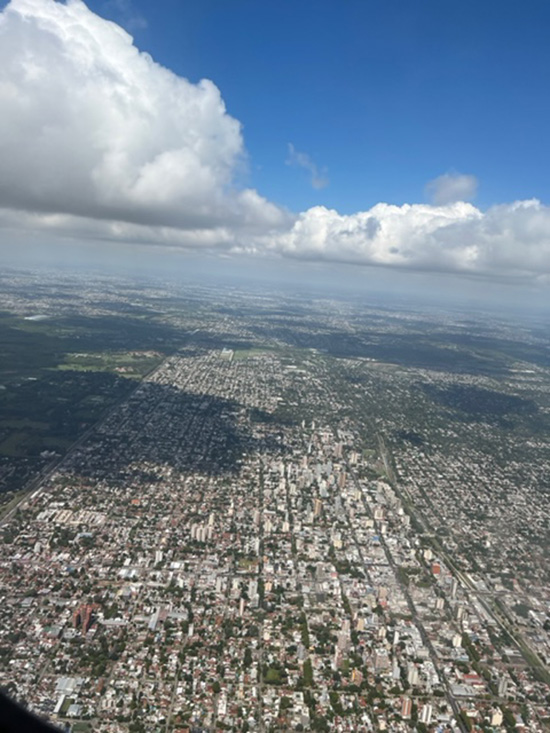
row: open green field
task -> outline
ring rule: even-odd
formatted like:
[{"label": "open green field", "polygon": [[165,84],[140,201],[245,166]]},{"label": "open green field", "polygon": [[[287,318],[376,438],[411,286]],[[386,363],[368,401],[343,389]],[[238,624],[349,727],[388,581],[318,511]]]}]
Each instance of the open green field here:
[{"label": "open green field", "polygon": [[75,353],[65,355],[65,361],[57,366],[58,370],[73,371],[96,371],[114,373],[130,378],[139,379],[149,372],[158,364],[163,356],[157,352],[151,351],[141,352],[129,351],[125,352]]},{"label": "open green field", "polygon": [[233,358],[236,361],[263,356],[270,353],[273,353],[274,349],[266,347],[258,348],[241,349],[235,350]]},{"label": "open green field", "polygon": [[298,365],[312,358],[317,358],[323,354],[314,348],[305,348],[280,344],[276,344],[240,349],[235,349],[233,358],[236,361],[270,355],[274,355],[281,359],[288,365]]}]

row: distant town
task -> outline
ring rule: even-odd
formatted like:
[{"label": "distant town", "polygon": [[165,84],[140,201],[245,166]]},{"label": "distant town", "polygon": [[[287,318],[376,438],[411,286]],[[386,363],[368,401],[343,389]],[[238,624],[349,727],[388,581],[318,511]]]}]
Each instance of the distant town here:
[{"label": "distant town", "polygon": [[550,731],[550,343],[535,316],[521,329],[494,314],[469,314],[314,296],[123,281],[99,277],[86,285],[71,277],[45,277],[17,271],[3,274],[1,336],[12,348],[0,376],[0,439],[1,521],[0,684],[9,695],[62,730],[110,732],[289,731]]}]

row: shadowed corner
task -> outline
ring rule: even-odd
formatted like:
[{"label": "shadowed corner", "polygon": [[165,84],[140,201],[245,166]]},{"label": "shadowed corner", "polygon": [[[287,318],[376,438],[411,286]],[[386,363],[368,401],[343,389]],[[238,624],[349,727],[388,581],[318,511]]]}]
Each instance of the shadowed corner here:
[{"label": "shadowed corner", "polygon": [[69,729],[63,728],[55,727],[42,720],[19,705],[0,691],[0,733],[60,733],[58,732]]}]

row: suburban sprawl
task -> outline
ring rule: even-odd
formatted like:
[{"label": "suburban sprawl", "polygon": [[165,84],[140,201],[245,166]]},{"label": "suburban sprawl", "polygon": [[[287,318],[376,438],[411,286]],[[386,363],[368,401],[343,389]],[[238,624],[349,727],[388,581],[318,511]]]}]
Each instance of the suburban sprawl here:
[{"label": "suburban sprawl", "polygon": [[2,276],[0,334],[9,347],[0,374],[0,523],[0,685],[9,695],[62,730],[107,732],[292,731],[549,731],[550,715],[550,347],[542,319],[531,316],[521,323],[493,313],[479,314],[371,300],[190,285],[7,271]]}]

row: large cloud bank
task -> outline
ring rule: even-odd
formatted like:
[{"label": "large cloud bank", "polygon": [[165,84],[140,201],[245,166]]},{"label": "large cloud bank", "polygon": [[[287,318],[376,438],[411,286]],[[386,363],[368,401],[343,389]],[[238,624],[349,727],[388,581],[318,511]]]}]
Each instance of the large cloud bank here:
[{"label": "large cloud bank", "polygon": [[264,246],[272,247],[288,256],[302,258],[417,269],[503,276],[539,276],[550,272],[550,208],[535,200],[493,207],[483,213],[471,204],[462,202],[439,206],[417,204],[396,206],[380,203],[367,211],[345,216],[324,207],[315,207],[303,213],[288,232],[264,242]]},{"label": "large cloud bank", "polygon": [[[295,216],[261,197],[255,190],[235,185],[245,157],[241,125],[227,113],[219,91],[208,79],[194,84],[164,68],[136,48],[131,37],[117,25],[95,16],[81,0],[11,0],[0,16],[0,228],[84,239],[101,239],[205,248],[370,265],[508,276],[548,276],[550,272],[550,208],[535,200],[501,205],[483,212],[467,201],[473,197],[478,183],[474,176],[446,173],[427,185],[433,203],[396,206],[380,203],[366,211],[346,216],[324,207],[315,207]],[[293,161],[303,167],[308,157]]]},{"label": "large cloud bank", "polygon": [[217,87],[206,79],[194,85],[155,63],[149,55],[139,52],[124,29],[95,15],[79,0],[64,4],[51,0],[12,0],[0,17],[0,203],[7,208],[82,217],[101,221],[214,232],[220,228],[263,230],[283,220],[283,213],[252,190],[237,190],[231,183],[244,151],[240,123],[228,115]]}]

